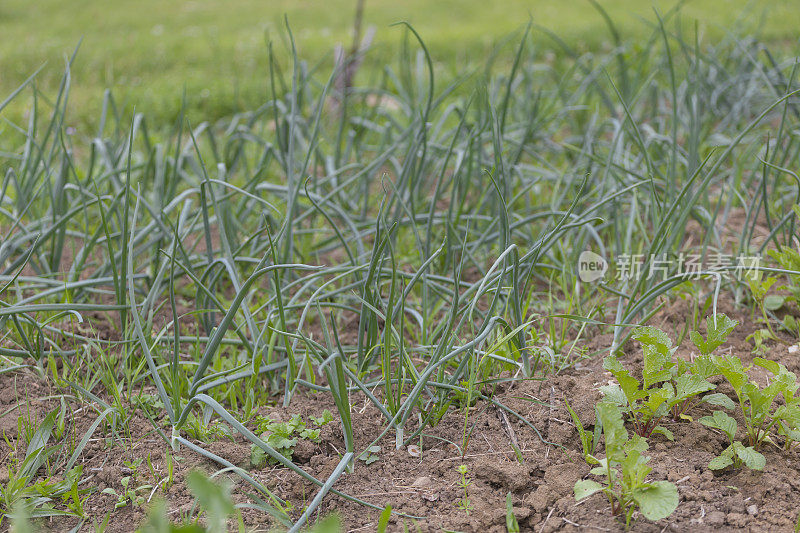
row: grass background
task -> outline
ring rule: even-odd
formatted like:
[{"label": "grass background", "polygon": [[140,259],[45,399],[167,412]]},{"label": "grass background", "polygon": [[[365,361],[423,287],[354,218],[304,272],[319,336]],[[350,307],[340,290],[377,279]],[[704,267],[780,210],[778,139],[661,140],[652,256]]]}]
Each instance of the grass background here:
[{"label": "grass background", "polygon": [[[340,42],[349,43],[355,0],[242,0],[140,1],[102,0],[41,0],[33,4],[24,0],[8,0],[0,4],[0,101],[42,64],[47,63],[36,82],[46,95],[55,93],[67,58],[82,40],[72,71],[71,120],[78,128],[94,122],[89,117],[98,116],[104,89],[110,88],[122,108],[128,113],[134,106],[157,123],[175,119],[185,86],[191,121],[211,120],[257,106],[267,98],[267,40],[282,41],[283,14],[287,15],[298,42],[301,58],[331,61],[333,47]],[[591,48],[609,42],[609,33],[597,11],[585,0],[506,0],[500,3],[477,0],[366,0],[365,23],[377,27],[377,48],[393,47],[402,37],[402,30],[388,26],[403,19],[411,22],[424,38],[439,65],[459,70],[480,57],[504,36],[523,27],[529,19],[582,49]],[[796,44],[800,17],[795,0],[773,0],[749,3],[736,0],[688,0],[682,9],[681,23],[692,29],[696,20],[702,37],[719,37],[734,26],[741,32],[758,32],[763,39]],[[665,13],[675,1],[605,0],[601,3],[626,37],[648,34],[654,7]],[[22,97],[3,114],[13,120],[21,119],[31,99]],[[553,45],[544,33],[538,30],[533,36],[547,46]],[[286,47],[279,41],[276,55],[286,60]],[[368,68],[374,68],[381,62],[377,53]]]}]

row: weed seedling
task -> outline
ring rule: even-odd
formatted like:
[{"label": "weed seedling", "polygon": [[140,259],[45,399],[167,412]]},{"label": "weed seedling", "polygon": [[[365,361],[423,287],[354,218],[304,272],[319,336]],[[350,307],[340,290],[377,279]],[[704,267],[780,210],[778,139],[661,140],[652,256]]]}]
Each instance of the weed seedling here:
[{"label": "weed seedling", "polygon": [[[768,253],[778,264],[784,270],[796,272],[800,272],[800,252],[792,248],[783,245],[776,250],[769,250]],[[800,275],[796,274],[787,274],[788,283],[777,288],[788,291],[789,295],[785,297],[777,296],[773,302],[773,306],[781,305],[785,302],[800,306]],[[800,339],[800,321],[791,314],[787,314],[782,321],[783,328],[796,337]],[[800,206],[794,206],[795,213],[800,213]]]},{"label": "weed seedling", "polygon": [[120,479],[122,487],[122,492],[117,492],[113,487],[106,487],[102,492],[116,497],[117,501],[114,506],[116,510],[130,505],[137,507],[143,504],[146,500],[143,494],[152,489],[152,485],[147,485],[135,486],[132,483],[134,476],[125,476]]},{"label": "weed seedling", "polygon": [[379,460],[379,456],[376,454],[380,452],[381,447],[377,445],[374,445],[369,447],[363,452],[359,456],[359,460],[364,461],[365,465],[369,465]]},{"label": "weed seedling", "polygon": [[569,403],[565,400],[565,405],[578,432],[581,442],[584,460],[588,461],[588,457],[592,455],[600,435],[601,427],[599,423],[595,425],[595,429],[594,433],[587,432],[577,414],[572,408]]},{"label": "weed seedling", "polygon": [[747,337],[748,340],[752,340],[754,344],[754,353],[763,354],[766,348],[765,343],[766,340],[780,341],[772,326],[768,315],[768,311],[773,311],[781,307],[784,301],[783,297],[776,295],[768,294],[771,287],[777,282],[777,278],[772,276],[763,277],[763,273],[760,271],[755,275],[746,279],[746,283],[750,291],[754,301],[759,309],[761,314],[759,321],[767,327],[758,329]]},{"label": "weed seedling", "polygon": [[[315,429],[307,428],[305,423],[299,415],[294,415],[288,422],[275,422],[268,418],[261,416],[256,416],[257,431],[261,433],[266,443],[279,453],[291,460],[295,447],[299,440],[309,440],[316,443],[320,438],[320,431],[319,427]],[[253,445],[251,449],[251,465],[258,467],[267,463],[268,458],[265,452],[260,447]],[[319,426],[325,425],[333,419],[331,413],[327,412],[328,414],[318,418],[311,418],[312,422]]]},{"label": "weed seedling", "polygon": [[513,506],[512,494],[509,492],[506,497],[506,525],[507,533],[520,533],[520,527],[517,519],[514,513]]},{"label": "weed seedling", "polygon": [[468,497],[468,488],[471,483],[471,479],[467,477],[468,471],[468,465],[462,464],[457,467],[460,477],[457,483],[459,487],[463,490],[463,495],[456,503],[456,507],[461,510],[466,512],[468,516],[470,512],[474,507],[471,503]]},{"label": "weed seedling", "polygon": [[167,475],[165,483],[165,489],[168,490],[172,485],[174,481],[174,461],[173,457],[167,449],[165,460],[166,464]]}]

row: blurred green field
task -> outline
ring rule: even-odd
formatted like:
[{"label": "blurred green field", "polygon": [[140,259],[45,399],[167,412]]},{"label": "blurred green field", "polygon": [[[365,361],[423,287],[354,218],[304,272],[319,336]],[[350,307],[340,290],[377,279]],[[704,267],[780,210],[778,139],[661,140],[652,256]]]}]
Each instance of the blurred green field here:
[{"label": "blurred green field", "polygon": [[[36,81],[46,96],[55,94],[66,59],[82,40],[72,71],[70,120],[78,127],[87,125],[100,109],[104,89],[110,88],[124,112],[129,112],[134,105],[154,122],[172,121],[178,111],[184,86],[188,97],[190,120],[211,120],[257,105],[267,99],[267,40],[276,41],[276,53],[285,63],[287,50],[281,29],[285,13],[294,31],[302,58],[331,60],[331,51],[338,42],[349,42],[355,2],[351,0],[310,1],[306,0],[165,1],[76,0],[72,2],[7,0],[0,5],[0,101],[42,64],[47,63]],[[471,0],[406,1],[366,0],[365,22],[377,27],[376,45],[380,51],[397,45],[403,30],[388,25],[405,19],[415,25],[439,63],[454,70],[479,60],[502,38],[523,27],[529,19],[554,32],[573,45],[588,49],[609,41],[609,33],[599,13],[585,0],[510,0],[500,3]],[[696,20],[703,38],[717,38],[734,26],[740,33],[757,32],[764,39],[796,44],[800,17],[795,0],[776,0],[746,3],[736,0],[689,0],[682,9],[681,20],[685,28],[693,28]],[[675,3],[662,1],[608,0],[601,3],[626,37],[649,34],[654,5],[663,13]],[[30,103],[30,91],[3,112],[8,119],[19,120]],[[551,47],[552,43],[542,31],[535,31],[534,38]]]}]

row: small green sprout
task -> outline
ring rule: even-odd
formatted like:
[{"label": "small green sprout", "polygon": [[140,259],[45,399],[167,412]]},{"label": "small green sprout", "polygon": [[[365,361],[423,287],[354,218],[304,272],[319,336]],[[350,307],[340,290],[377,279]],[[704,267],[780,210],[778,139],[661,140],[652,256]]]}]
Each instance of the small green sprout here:
[{"label": "small green sprout", "polygon": [[471,479],[467,477],[468,469],[467,465],[461,464],[456,468],[460,475],[460,477],[457,483],[459,487],[463,489],[463,495],[456,503],[457,508],[463,511],[468,515],[474,508],[468,497],[468,488],[471,483]]}]

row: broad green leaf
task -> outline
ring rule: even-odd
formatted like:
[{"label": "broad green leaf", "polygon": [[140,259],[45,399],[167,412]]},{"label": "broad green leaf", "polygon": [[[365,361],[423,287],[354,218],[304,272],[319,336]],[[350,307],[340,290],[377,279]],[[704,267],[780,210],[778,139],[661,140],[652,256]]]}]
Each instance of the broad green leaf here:
[{"label": "broad green leaf", "polygon": [[718,313],[716,316],[712,315],[706,318],[706,323],[708,331],[712,334],[715,339],[726,339],[727,337],[739,323],[737,320],[729,318],[728,316],[722,313]]},{"label": "broad green leaf", "polygon": [[784,366],[777,362],[767,359],[760,357],[753,358],[753,364],[754,364],[763,368],[775,375],[788,371]]},{"label": "broad green leaf", "polygon": [[695,358],[691,365],[690,370],[692,374],[695,374],[707,379],[712,376],[719,374],[719,370],[713,362],[710,356],[706,355],[702,355]]},{"label": "broad green leaf", "polygon": [[783,421],[789,428],[800,429],[800,405],[794,404],[792,405],[782,405],[776,408],[772,415],[772,418]]},{"label": "broad green leaf", "polygon": [[656,327],[650,326],[642,326],[636,328],[631,337],[659,352],[662,356],[667,357],[671,354],[669,352],[672,347],[672,341],[666,333]]},{"label": "broad green leaf", "polygon": [[621,459],[623,455],[623,447],[628,439],[628,433],[624,426],[622,415],[619,408],[615,405],[608,402],[602,401],[597,404],[596,409],[597,416],[602,424],[605,437],[605,441],[606,455],[608,459],[617,461]]},{"label": "broad green leaf", "polygon": [[690,339],[696,347],[700,350],[701,354],[706,354],[711,353],[714,349],[711,344],[706,341],[699,332],[695,331],[691,331],[689,334]]},{"label": "broad green leaf", "polygon": [[648,391],[649,395],[646,402],[644,402],[644,406],[648,409],[651,415],[656,415],[659,411],[659,409],[672,399],[674,395],[670,384],[665,384],[664,386],[658,389]]},{"label": "broad green leaf", "polygon": [[800,430],[794,429],[783,424],[780,425],[779,433],[783,435],[788,439],[795,442],[800,442]]},{"label": "broad green leaf", "polygon": [[785,366],[777,362],[765,359],[757,356],[753,361],[755,365],[762,367],[771,372],[774,376],[769,385],[767,394],[774,395],[778,393],[782,394],[787,404],[792,404],[795,394],[798,388],[797,377],[794,373],[789,371]]},{"label": "broad green leaf", "polygon": [[671,362],[672,350],[672,342],[667,334],[657,328],[650,326],[640,327],[635,329],[632,337],[642,343],[644,364],[643,367],[643,381],[645,389],[656,383],[670,379],[670,368],[675,364]]},{"label": "broad green leaf", "polygon": [[670,402],[670,406],[680,403],[690,398],[714,388],[715,386],[699,375],[691,374],[685,374],[678,377],[675,381],[675,393],[674,397]]},{"label": "broad green leaf", "polygon": [[777,375],[774,377],[769,386],[772,389],[777,393],[782,394],[787,404],[792,404],[794,401],[798,386],[794,373],[788,372]]},{"label": "broad green leaf", "polygon": [[714,406],[717,406],[732,410],[735,408],[735,403],[726,395],[722,393],[711,393],[713,394],[708,394],[703,397],[702,403],[707,403]]},{"label": "broad green leaf", "polygon": [[590,455],[587,461],[590,464],[596,464],[600,465],[591,469],[590,473],[596,475],[606,475],[608,471],[608,462],[607,458],[598,458],[594,456]]},{"label": "broad green leaf", "polygon": [[327,408],[323,412],[321,417],[309,417],[316,425],[321,426],[325,425],[329,423],[334,420],[332,413]]},{"label": "broad green leaf", "polygon": [[575,483],[574,489],[574,493],[576,501],[580,501],[604,489],[602,485],[592,480],[587,479],[585,480],[580,480]]},{"label": "broad green leaf", "polygon": [[611,384],[600,387],[599,390],[603,396],[603,400],[617,405],[622,408],[628,408],[628,401],[624,392],[617,383]]},{"label": "broad green leaf", "polygon": [[673,377],[679,376],[684,374],[691,373],[692,365],[684,359],[679,358],[675,361],[675,365],[671,369],[671,373]]},{"label": "broad green leaf", "polygon": [[708,427],[718,429],[725,433],[731,443],[734,440],[737,429],[737,423],[733,418],[723,411],[715,411],[712,416],[705,416],[699,419],[700,423]]},{"label": "broad green leaf", "polygon": [[634,406],[638,401],[646,396],[646,392],[642,391],[638,380],[630,376],[629,372],[623,367],[616,357],[609,356],[604,359],[603,367],[614,375],[618,382],[626,398],[627,402],[630,406]]},{"label": "broad green leaf", "polygon": [[717,367],[719,371],[731,385],[737,393],[740,393],[743,386],[748,383],[749,379],[744,369],[740,359],[729,355],[724,357],[712,356],[712,360]]},{"label": "broad green leaf", "polygon": [[720,470],[725,468],[733,464],[733,459],[734,451],[732,445],[726,448],[721,454],[710,461],[709,466],[710,470]]},{"label": "broad green leaf", "polygon": [[641,513],[649,520],[656,521],[670,516],[678,506],[679,500],[677,489],[675,485],[666,481],[657,481],[635,489],[632,496],[639,506]]},{"label": "broad green leaf", "polygon": [[264,466],[267,462],[267,456],[265,451],[261,448],[252,444],[251,449],[250,462],[252,467],[260,467]]},{"label": "broad green leaf", "polygon": [[749,414],[752,426],[758,426],[762,420],[766,417],[778,391],[773,388],[768,387],[763,390],[753,383],[747,383],[741,387],[741,395],[748,400],[750,404]]},{"label": "broad green leaf", "polygon": [[657,426],[653,429],[653,433],[656,433],[661,434],[666,437],[669,441],[674,441],[674,436],[672,432],[668,429],[662,426]]},{"label": "broad green leaf", "polygon": [[646,439],[637,434],[633,434],[624,447],[626,453],[630,453],[634,451],[641,453],[643,453],[649,449],[649,446]]},{"label": "broad green leaf", "polygon": [[780,295],[774,294],[769,294],[764,299],[764,306],[767,310],[774,311],[779,309],[784,306],[785,301],[785,297]]},{"label": "broad green leaf", "polygon": [[640,486],[653,469],[647,464],[650,458],[646,456],[642,456],[638,451],[633,451],[621,464],[624,484],[630,487]]},{"label": "broad green leaf", "polygon": [[692,341],[698,348],[703,355],[711,354],[714,350],[726,341],[728,336],[734,328],[738,325],[738,321],[731,319],[723,314],[718,314],[715,321],[713,316],[706,317],[707,337],[705,340],[699,333],[693,331],[689,334]]},{"label": "broad green leaf", "polygon": [[748,468],[761,471],[765,467],[766,461],[765,457],[759,452],[752,447],[745,447],[741,442],[737,441],[733,443],[733,447],[736,454]]}]

